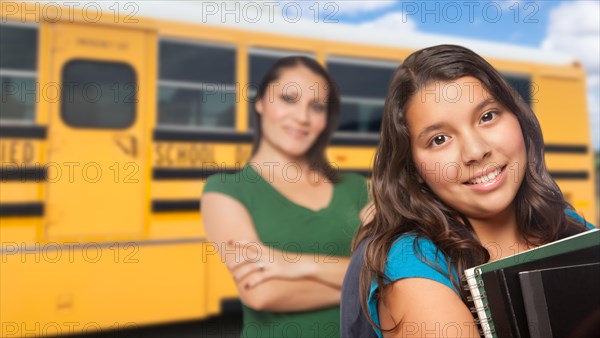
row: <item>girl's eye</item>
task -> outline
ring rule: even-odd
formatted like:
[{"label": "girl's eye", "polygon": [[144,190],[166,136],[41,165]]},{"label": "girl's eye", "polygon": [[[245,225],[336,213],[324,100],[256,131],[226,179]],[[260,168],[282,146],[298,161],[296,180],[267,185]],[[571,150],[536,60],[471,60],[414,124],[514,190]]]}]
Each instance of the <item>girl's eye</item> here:
[{"label": "girl's eye", "polygon": [[326,110],[326,106],[324,104],[318,103],[314,103],[313,102],[312,107],[316,112],[325,112]]},{"label": "girl's eye", "polygon": [[448,136],[444,135],[439,135],[437,136],[436,136],[431,140],[430,145],[431,146],[435,147],[440,146],[446,142],[448,141]]},{"label": "girl's eye", "polygon": [[294,103],[298,100],[296,98],[288,95],[282,95],[281,97],[283,101],[287,102],[288,103]]},{"label": "girl's eye", "polygon": [[483,123],[491,121],[497,117],[498,113],[497,111],[491,111],[484,113],[481,117],[481,122],[483,122]]}]

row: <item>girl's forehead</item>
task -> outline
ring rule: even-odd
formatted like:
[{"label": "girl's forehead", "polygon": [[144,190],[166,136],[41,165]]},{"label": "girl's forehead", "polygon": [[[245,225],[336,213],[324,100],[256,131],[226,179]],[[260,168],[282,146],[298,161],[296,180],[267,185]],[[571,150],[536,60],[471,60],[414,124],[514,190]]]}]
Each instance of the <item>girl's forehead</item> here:
[{"label": "girl's forehead", "polygon": [[446,105],[450,104],[455,105],[476,104],[485,100],[495,100],[493,94],[484,86],[482,82],[475,78],[470,76],[458,78],[453,80],[435,80],[429,82],[414,93],[407,104],[407,110],[416,105],[420,106],[427,105]]},{"label": "girl's forehead", "polygon": [[438,101],[442,99],[453,102],[466,96],[470,95],[472,96],[475,92],[479,93],[488,92],[488,90],[479,79],[471,76],[466,76],[449,80],[432,80],[428,82],[418,90],[414,95],[418,94],[430,96]]},{"label": "girl's forehead", "polygon": [[282,69],[278,78],[271,82],[269,85],[273,87],[275,91],[279,91],[290,94],[305,94],[310,95],[311,98],[320,98],[325,99],[329,93],[329,88],[326,79],[321,75],[316,73],[312,70],[302,65],[295,66]]},{"label": "girl's forehead", "polygon": [[302,80],[303,81],[310,81],[314,82],[316,81],[325,82],[325,79],[321,75],[314,72],[314,71],[303,65],[295,65],[297,66],[288,67],[281,69],[278,79],[279,80],[285,79],[298,81]]},{"label": "girl's forehead", "polygon": [[405,111],[407,124],[410,129],[417,127],[417,125],[434,123],[431,121],[436,121],[452,119],[456,118],[463,114],[469,115],[481,106],[492,103],[496,101],[494,97],[480,81],[476,78],[468,76],[450,80],[431,81],[425,86],[416,91],[408,102]]}]

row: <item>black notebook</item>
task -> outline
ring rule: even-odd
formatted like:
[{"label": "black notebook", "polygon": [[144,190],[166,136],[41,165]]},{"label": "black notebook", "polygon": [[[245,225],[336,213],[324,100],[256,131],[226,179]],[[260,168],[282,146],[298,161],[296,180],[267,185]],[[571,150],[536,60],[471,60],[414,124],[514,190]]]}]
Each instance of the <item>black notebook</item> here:
[{"label": "black notebook", "polygon": [[586,322],[600,310],[600,263],[586,264],[528,271],[519,273],[520,282],[529,326],[530,338],[571,337]]}]

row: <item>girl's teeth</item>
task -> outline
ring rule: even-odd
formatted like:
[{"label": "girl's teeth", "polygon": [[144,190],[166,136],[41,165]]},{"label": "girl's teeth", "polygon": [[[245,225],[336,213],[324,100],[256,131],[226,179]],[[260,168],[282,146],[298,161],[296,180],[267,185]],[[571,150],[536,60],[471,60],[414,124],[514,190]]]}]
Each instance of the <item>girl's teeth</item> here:
[{"label": "girl's teeth", "polygon": [[484,176],[476,178],[468,182],[471,184],[478,184],[490,181],[497,177],[501,171],[501,168],[498,169]]}]

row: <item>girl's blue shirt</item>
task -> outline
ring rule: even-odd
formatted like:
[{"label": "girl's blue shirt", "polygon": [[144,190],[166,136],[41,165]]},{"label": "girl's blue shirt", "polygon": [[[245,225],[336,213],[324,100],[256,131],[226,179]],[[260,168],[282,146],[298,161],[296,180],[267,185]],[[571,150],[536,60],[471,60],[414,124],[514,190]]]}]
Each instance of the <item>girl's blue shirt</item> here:
[{"label": "girl's blue shirt", "polygon": [[[454,277],[458,281],[458,275],[454,268],[449,268],[448,262],[445,255],[439,251],[433,242],[424,237],[409,233],[401,236],[393,243],[388,253],[385,272],[386,276],[393,282],[405,278],[426,278],[440,283],[447,286],[460,297],[460,293],[454,286],[450,280],[449,273],[452,273]],[[375,279],[371,284],[368,300],[368,310],[371,317],[378,326],[380,325],[377,308],[377,294],[378,286]],[[587,222],[579,215],[570,209],[564,212],[570,217],[584,224],[590,229],[595,229],[594,225]],[[373,328],[379,338],[383,336],[377,328]],[[428,262],[434,266],[429,265],[423,261]]]}]

